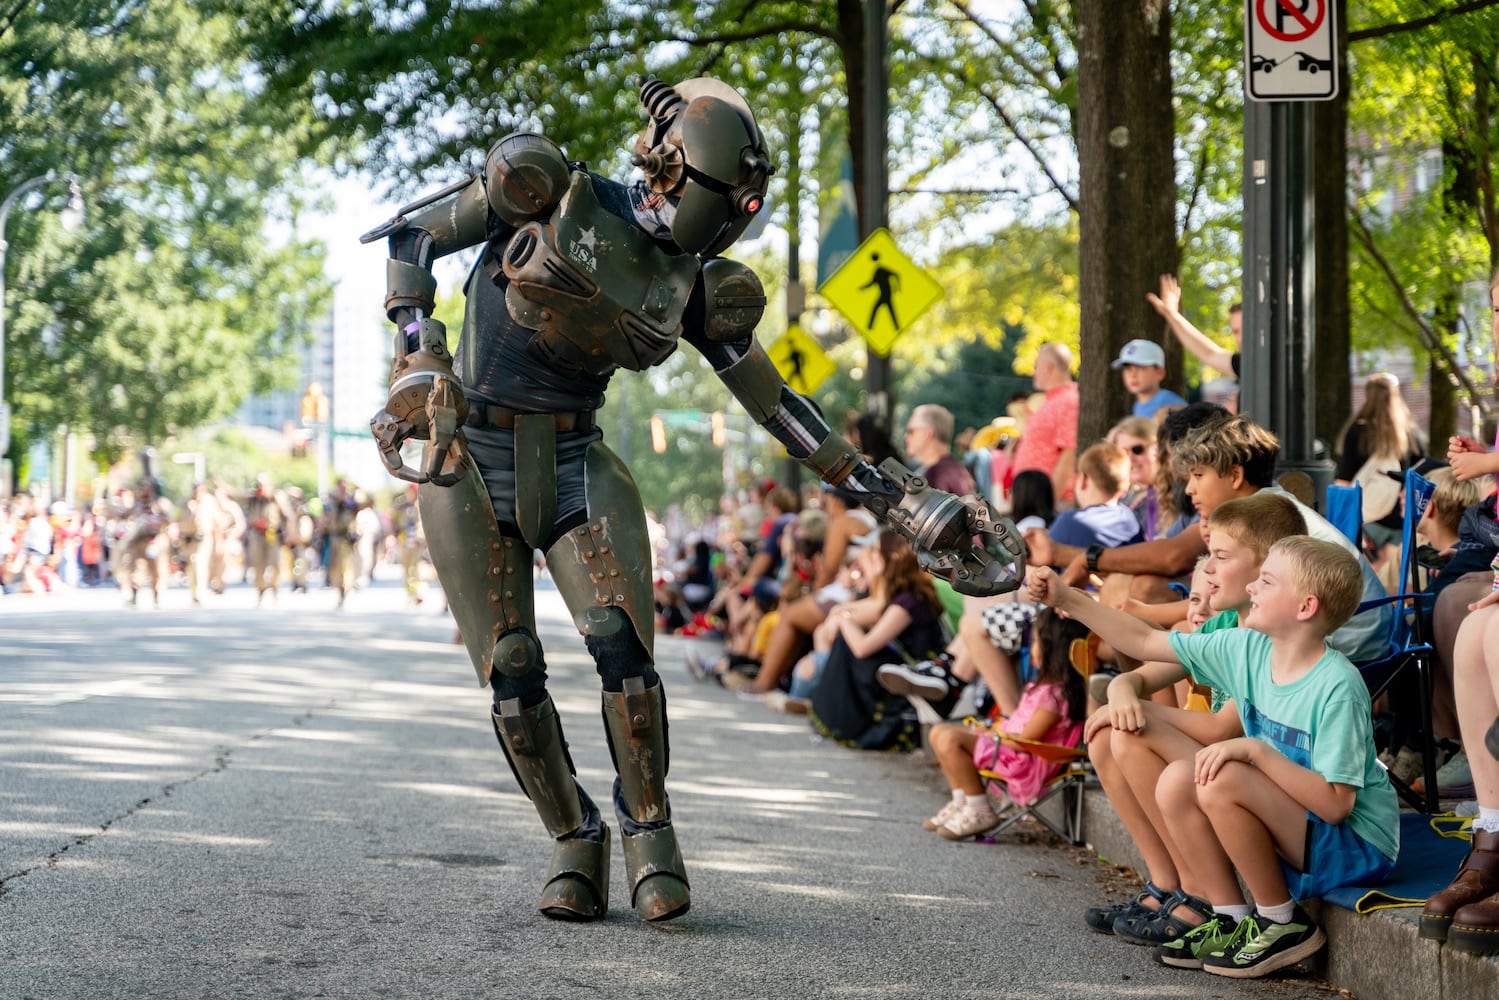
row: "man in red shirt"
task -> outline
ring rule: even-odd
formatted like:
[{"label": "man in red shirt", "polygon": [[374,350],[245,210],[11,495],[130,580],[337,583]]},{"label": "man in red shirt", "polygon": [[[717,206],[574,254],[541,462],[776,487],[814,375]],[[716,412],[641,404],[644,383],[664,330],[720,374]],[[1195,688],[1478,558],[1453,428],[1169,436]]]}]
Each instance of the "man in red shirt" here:
[{"label": "man in red shirt", "polygon": [[1055,496],[1060,499],[1066,496],[1074,473],[1079,405],[1078,388],[1071,375],[1072,356],[1070,350],[1062,344],[1045,343],[1038,352],[1033,379],[1034,388],[1045,394],[1045,401],[1029,418],[1015,454],[1013,465],[1015,473],[1037,469],[1051,477]]}]

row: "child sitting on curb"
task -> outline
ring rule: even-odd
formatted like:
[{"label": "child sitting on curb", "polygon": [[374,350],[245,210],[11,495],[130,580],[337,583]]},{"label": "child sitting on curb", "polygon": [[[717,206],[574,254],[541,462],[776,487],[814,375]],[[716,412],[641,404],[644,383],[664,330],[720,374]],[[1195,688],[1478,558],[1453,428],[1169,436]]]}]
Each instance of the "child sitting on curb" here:
[{"label": "child sitting on curb", "polygon": [[[1394,791],[1374,754],[1367,687],[1347,658],[1327,645],[1326,638],[1356,610],[1364,583],[1357,560],[1335,544],[1299,535],[1274,543],[1249,591],[1250,605],[1239,628],[1201,634],[1163,633],[1062,585],[1051,569],[1034,570],[1027,584],[1032,598],[1080,620],[1124,651],[1142,660],[1180,663],[1197,679],[1224,691],[1236,701],[1246,736],[1197,747],[1192,760],[1177,759],[1163,772],[1156,795],[1172,838],[1192,845],[1194,871],[1215,910],[1212,920],[1157,949],[1158,961],[1235,978],[1256,978],[1309,957],[1325,944],[1325,935],[1297,902],[1340,886],[1378,883],[1389,874],[1398,850],[1398,805]],[[1253,913],[1223,912],[1240,897],[1236,870],[1256,900]]]},{"label": "child sitting on curb", "polygon": [[[1087,909],[1084,922],[1095,931],[1114,934],[1132,944],[1161,945],[1211,918],[1213,907],[1200,897],[1203,888],[1192,869],[1192,854],[1172,840],[1155,797],[1157,784],[1168,763],[1189,758],[1199,746],[1243,735],[1236,711],[1225,711],[1221,695],[1210,712],[1190,711],[1146,701],[1152,694],[1189,677],[1178,662],[1153,662],[1109,681],[1104,706],[1090,717],[1083,734],[1101,784],[1146,861],[1148,879],[1145,889],[1133,902]],[[1239,625],[1239,613],[1249,607],[1248,585],[1254,581],[1271,546],[1282,538],[1305,533],[1305,522],[1295,505],[1285,498],[1264,493],[1220,503],[1207,523],[1208,553],[1201,567],[1210,617],[1193,630],[1203,635]],[[1231,904],[1248,912],[1241,898]]]},{"label": "child sitting on curb", "polygon": [[[1012,803],[1023,805],[1031,801],[1060,767],[1028,752],[1024,746],[1006,738],[1008,734],[1030,741],[1076,747],[1082,730],[1082,721],[1086,713],[1084,682],[1071,660],[1072,640],[1088,638],[1087,628],[1050,610],[1041,612],[1032,625],[1031,659],[1036,669],[1035,679],[1023,690],[1017,710],[991,727],[980,723],[940,723],[930,730],[930,743],[952,791],[951,801],[922,825],[949,840],[963,840],[992,830]],[[980,766],[1004,777],[1006,787],[997,810],[991,805],[978,770]]]}]

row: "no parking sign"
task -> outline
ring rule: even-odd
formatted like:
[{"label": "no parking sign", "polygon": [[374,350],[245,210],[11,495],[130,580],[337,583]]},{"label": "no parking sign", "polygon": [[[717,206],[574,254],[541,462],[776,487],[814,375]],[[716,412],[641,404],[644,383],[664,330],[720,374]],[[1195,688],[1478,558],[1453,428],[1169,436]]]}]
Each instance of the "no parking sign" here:
[{"label": "no parking sign", "polygon": [[1308,101],[1333,99],[1338,92],[1335,21],[1332,0],[1247,0],[1245,24],[1245,79],[1248,98],[1259,101]]}]

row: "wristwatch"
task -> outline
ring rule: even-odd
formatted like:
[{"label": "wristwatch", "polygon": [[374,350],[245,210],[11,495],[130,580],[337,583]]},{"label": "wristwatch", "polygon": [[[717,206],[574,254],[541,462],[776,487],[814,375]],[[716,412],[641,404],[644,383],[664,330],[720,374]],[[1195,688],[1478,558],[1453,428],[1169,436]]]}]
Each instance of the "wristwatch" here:
[{"label": "wristwatch", "polygon": [[1085,556],[1087,568],[1090,573],[1096,573],[1099,571],[1098,562],[1100,556],[1105,549],[1104,545],[1095,543],[1087,547],[1085,551]]}]

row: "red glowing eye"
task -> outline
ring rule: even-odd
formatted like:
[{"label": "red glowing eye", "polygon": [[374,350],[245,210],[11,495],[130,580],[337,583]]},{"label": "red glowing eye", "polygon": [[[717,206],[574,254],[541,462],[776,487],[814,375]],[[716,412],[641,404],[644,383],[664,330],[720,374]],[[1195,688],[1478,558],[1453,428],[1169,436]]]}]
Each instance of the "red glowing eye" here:
[{"label": "red glowing eye", "polygon": [[756,212],[761,208],[762,202],[759,198],[755,198],[749,200],[746,204],[746,211],[752,214]]}]

